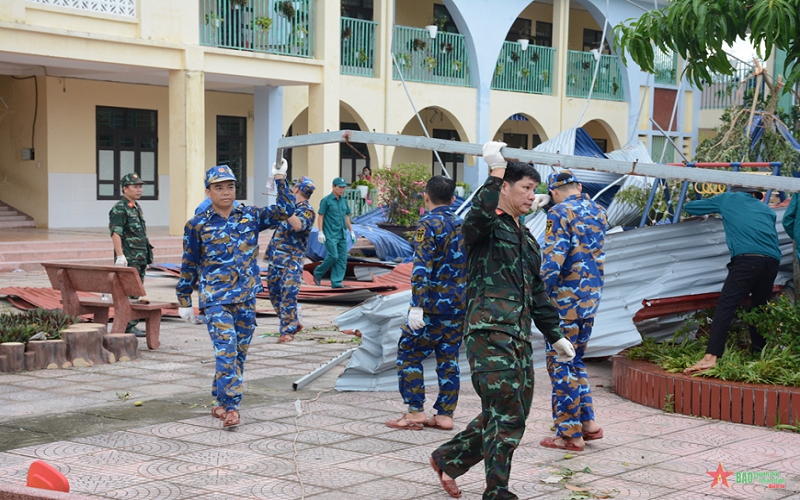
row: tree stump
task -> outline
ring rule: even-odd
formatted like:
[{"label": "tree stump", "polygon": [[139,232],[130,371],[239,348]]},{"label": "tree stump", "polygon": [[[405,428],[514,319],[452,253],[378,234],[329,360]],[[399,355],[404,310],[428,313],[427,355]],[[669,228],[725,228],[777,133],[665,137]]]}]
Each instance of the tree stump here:
[{"label": "tree stump", "polygon": [[37,368],[28,368],[26,359],[26,370],[44,368],[48,369],[67,368],[72,366],[72,363],[67,360],[67,343],[63,340],[47,340],[45,341],[28,341],[26,349],[26,358],[30,354],[34,354],[34,360],[33,364]]},{"label": "tree stump", "polygon": [[106,332],[106,325],[87,323],[81,323],[70,326],[62,332],[62,337],[67,344],[67,358],[75,367],[86,367],[98,364],[114,363],[116,359],[111,352],[107,351],[103,346],[103,337]]},{"label": "tree stump", "polygon": [[138,348],[138,340],[134,334],[124,334],[108,334],[103,336],[103,346],[106,350],[110,351],[117,361],[128,361],[140,358],[140,352]]},{"label": "tree stump", "polygon": [[19,372],[23,370],[25,366],[24,354],[25,350],[25,344],[20,342],[8,342],[0,344],[0,372],[8,373]]}]

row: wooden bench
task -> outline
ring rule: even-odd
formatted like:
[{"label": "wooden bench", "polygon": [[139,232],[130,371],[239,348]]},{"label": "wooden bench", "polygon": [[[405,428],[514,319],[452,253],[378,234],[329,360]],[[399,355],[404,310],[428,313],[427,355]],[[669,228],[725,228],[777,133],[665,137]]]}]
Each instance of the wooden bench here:
[{"label": "wooden bench", "polygon": [[[65,313],[75,316],[86,314],[93,314],[94,322],[107,326],[109,317],[109,307],[115,308],[111,334],[124,333],[128,323],[135,319],[144,319],[146,323],[146,342],[149,349],[154,350],[160,346],[159,336],[162,308],[174,307],[174,304],[162,302],[143,303],[129,299],[129,296],[145,297],[146,293],[136,268],[51,262],[46,262],[41,264],[46,270],[53,288],[61,291],[63,309]],[[80,298],[76,292],[91,292],[111,295],[111,300],[104,300],[100,298]]]}]

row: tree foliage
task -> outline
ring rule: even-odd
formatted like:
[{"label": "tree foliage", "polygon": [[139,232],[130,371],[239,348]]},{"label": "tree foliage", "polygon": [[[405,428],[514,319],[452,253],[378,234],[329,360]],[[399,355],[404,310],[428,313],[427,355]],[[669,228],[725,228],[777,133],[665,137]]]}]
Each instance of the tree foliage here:
[{"label": "tree foliage", "polygon": [[[667,7],[646,12],[638,19],[630,19],[614,28],[615,45],[626,63],[625,51],[644,71],[655,74],[654,47],[666,52],[677,52],[686,62],[685,75],[690,82],[701,88],[712,81],[712,73],[733,74],[734,69],[723,49],[724,45],[731,45],[739,38],[750,41],[762,58],[767,59],[776,48],[787,52],[786,65],[792,68],[785,88],[792,88],[800,77],[800,65],[793,64],[800,59],[800,40],[797,35],[800,16],[800,4],[795,0],[672,0]],[[763,43],[764,52],[759,51]]]}]

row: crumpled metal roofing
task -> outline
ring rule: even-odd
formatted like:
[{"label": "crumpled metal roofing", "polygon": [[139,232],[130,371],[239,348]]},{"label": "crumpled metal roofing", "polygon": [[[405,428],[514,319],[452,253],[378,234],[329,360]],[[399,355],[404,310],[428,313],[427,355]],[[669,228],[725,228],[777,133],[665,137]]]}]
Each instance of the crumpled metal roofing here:
[{"label": "crumpled metal roofing", "polygon": [[[632,319],[645,299],[662,298],[720,291],[727,273],[726,265],[730,259],[721,219],[710,217],[707,221],[692,220],[674,224],[651,226],[607,234],[606,242],[605,284],[586,357],[599,357],[612,355],[641,342],[641,336]],[[400,329],[406,317],[410,299],[410,291],[373,299],[337,317],[334,323],[341,329],[358,328],[362,334],[362,345],[350,361],[336,384],[337,390],[397,390],[395,362]],[[776,210],[778,232],[782,255],[781,268],[775,283],[782,284],[791,279],[792,243],[780,224],[786,208]],[[641,328],[656,338],[668,338],[682,322],[675,318],[665,318],[661,321],[646,322]],[[544,367],[544,339],[534,328],[533,343],[534,367]],[[428,360],[424,365],[426,385],[436,384],[435,361]],[[468,373],[465,356],[459,357],[463,377]]]},{"label": "crumpled metal roofing", "polygon": [[[409,242],[397,235],[373,225],[354,224],[353,222],[352,227],[357,236],[366,238],[374,245],[376,255],[379,260],[387,262],[394,261],[401,261],[409,257],[413,254],[413,248]],[[318,243],[318,228],[314,227],[310,233],[306,251],[306,255],[313,260],[323,260],[327,254],[324,244]],[[353,243],[348,241],[348,251],[353,247]]]},{"label": "crumpled metal roofing", "polygon": [[[638,225],[640,219],[639,210],[627,204],[615,199],[608,205],[607,212],[609,227],[622,226]],[[610,159],[622,161],[653,163],[650,155],[643,143],[637,141],[637,143],[612,152],[607,155]],[[620,182],[619,191],[628,187],[633,186],[649,190],[652,186],[654,179],[650,177],[630,175]]]}]

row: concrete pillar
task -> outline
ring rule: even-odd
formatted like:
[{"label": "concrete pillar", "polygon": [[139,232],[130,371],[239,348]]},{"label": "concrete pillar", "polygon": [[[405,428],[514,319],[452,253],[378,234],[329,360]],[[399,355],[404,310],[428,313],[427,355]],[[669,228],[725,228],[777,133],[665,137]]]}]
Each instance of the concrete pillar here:
[{"label": "concrete pillar", "polygon": [[[565,126],[564,121],[564,105],[565,101],[567,61],[568,57],[569,23],[569,0],[553,0],[553,46],[555,49],[555,58],[554,62],[552,87],[553,91],[553,96],[559,98],[560,106],[558,130],[563,130]],[[567,126],[572,127],[573,123]]]},{"label": "concrete pillar", "polygon": [[[205,167],[205,115],[204,74],[201,70],[184,69],[169,71],[169,101],[170,127],[169,131],[170,217],[170,235],[182,235],[186,221],[194,215],[194,209],[205,197],[204,177]],[[187,68],[197,65],[188,64],[191,54],[187,53]]]},{"label": "concrete pillar", "polygon": [[265,195],[267,181],[270,175],[271,166],[276,161],[277,144],[283,133],[283,87],[261,86],[254,89],[254,192],[253,204],[262,207],[274,203],[274,196]]},{"label": "concrete pillar", "polygon": [[[340,53],[340,2],[316,2],[316,29],[315,58],[323,63],[322,70],[322,83],[309,86],[309,129],[312,134],[338,130],[340,126],[339,109]],[[319,201],[323,196],[329,193],[334,178],[339,176],[340,171],[339,152],[339,143],[308,147],[308,174],[315,182],[319,196],[312,197],[312,203],[318,207]]]}]

